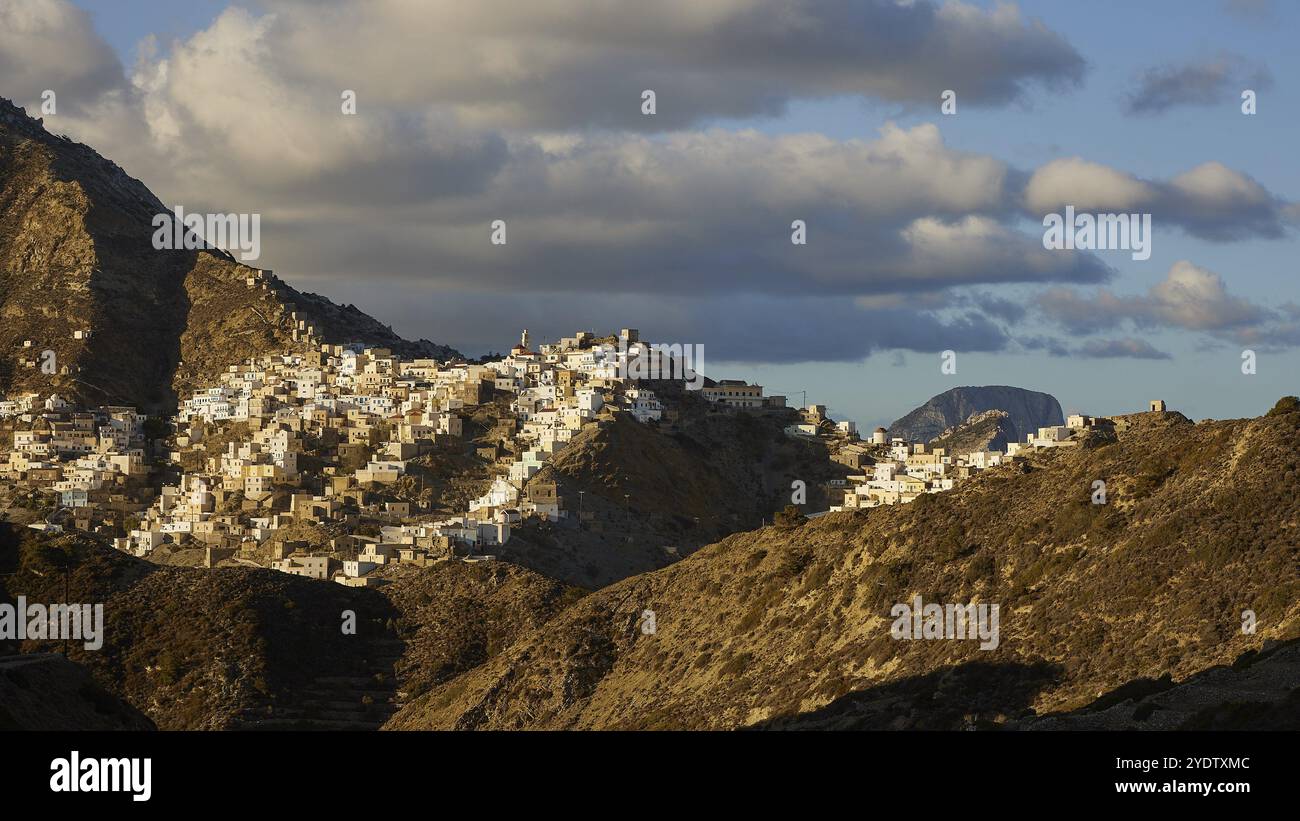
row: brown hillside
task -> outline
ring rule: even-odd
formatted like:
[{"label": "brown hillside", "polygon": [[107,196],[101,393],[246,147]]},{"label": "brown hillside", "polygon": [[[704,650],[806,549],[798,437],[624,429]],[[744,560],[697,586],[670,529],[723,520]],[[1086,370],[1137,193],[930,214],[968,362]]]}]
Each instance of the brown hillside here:
[{"label": "brown hillside", "polygon": [[[755,528],[791,502],[791,483],[797,479],[807,483],[807,510],[825,510],[828,504],[823,482],[846,475],[848,469],[830,460],[825,442],[790,438],[781,430],[792,421],[793,413],[755,414],[708,410],[699,400],[683,402],[683,419],[671,428],[639,423],[625,414],[584,428],[532,481],[536,483],[555,482],[573,521],[521,529],[501,553],[502,557],[579,587],[598,588],[635,574],[657,569],[733,532]],[[581,528],[577,526],[579,511],[584,514]]]},{"label": "brown hillside", "polygon": [[[103,602],[105,610],[105,646],[92,652],[70,642],[69,657],[89,670],[98,684],[148,715],[160,729],[376,728],[410,695],[416,695],[489,659],[572,601],[578,592],[511,565],[447,563],[399,571],[386,588],[358,589],[262,569],[159,567],[74,536],[51,540],[9,532],[0,542],[0,586],[0,602],[25,595],[29,602]],[[60,649],[61,642],[27,641],[20,648],[27,653]],[[342,620],[346,609],[356,612],[356,635],[343,635]],[[69,567],[66,599],[63,567]]]},{"label": "brown hillside", "polygon": [[[1116,441],[1093,440],[1088,448],[1040,451],[1029,464],[992,470],[948,493],[927,496],[909,505],[826,516],[795,528],[770,527],[729,537],[664,570],[626,580],[587,597],[486,664],[407,706],[387,725],[393,728],[722,728],[796,725],[805,714],[836,726],[879,726],[853,720],[853,693],[882,693],[891,699],[890,728],[996,726],[1025,716],[1077,709],[1134,679],[1170,676],[1175,683],[1272,640],[1300,636],[1300,500],[1295,492],[1300,449],[1300,410],[1284,402],[1268,417],[1196,424],[1175,413],[1129,416]],[[971,641],[903,641],[890,638],[891,607],[920,593],[926,602],[997,602],[1001,609],[1001,644],[983,652]],[[635,627],[642,609],[655,610],[658,632],[647,636]],[[1093,480],[1108,483],[1108,505],[1090,504]],[[1242,610],[1258,615],[1257,633],[1242,635]]]},{"label": "brown hillside", "polygon": [[55,653],[0,655],[0,731],[19,730],[68,731],[151,730],[156,729],[146,716],[107,691],[93,680],[84,668]]}]

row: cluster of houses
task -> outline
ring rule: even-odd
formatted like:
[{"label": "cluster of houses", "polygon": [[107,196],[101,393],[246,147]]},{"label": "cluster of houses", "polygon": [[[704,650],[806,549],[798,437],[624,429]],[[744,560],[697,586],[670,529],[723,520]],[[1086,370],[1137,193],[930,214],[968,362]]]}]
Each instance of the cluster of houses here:
[{"label": "cluster of houses", "polygon": [[[642,342],[636,329],[622,329],[614,340],[583,332],[533,349],[527,330],[506,356],[476,364],[401,357],[389,349],[359,345],[306,344],[303,350],[245,360],[182,402],[174,421],[174,448],[167,455],[176,477],[150,488],[141,429],[145,418],[129,407],[78,412],[56,396],[26,395],[0,402],[0,416],[15,419],[14,446],[0,467],[8,478],[58,495],[56,506],[92,512],[98,506],[115,511],[102,530],[120,550],[145,558],[164,545],[204,547],[208,566],[226,559],[247,563],[266,563],[284,572],[360,586],[378,582],[374,570],[396,563],[423,563],[447,557],[486,559],[510,539],[511,528],[533,518],[555,520],[569,515],[553,483],[536,481],[536,473],[585,426],[623,412],[640,423],[656,423],[676,413],[629,373],[648,372],[645,360],[660,356],[659,347]],[[438,451],[473,452],[493,464],[491,487],[456,516],[438,519],[424,512],[407,476],[411,461]],[[780,407],[782,397],[763,397],[761,387],[730,381],[706,388],[709,400],[728,408]],[[497,441],[472,445],[466,440],[465,422],[487,402],[509,411],[491,416]],[[298,523],[322,526],[331,535],[328,544],[313,545],[277,532]]]},{"label": "cluster of houses", "polygon": [[849,420],[833,421],[827,414],[826,405],[813,404],[799,410],[799,421],[785,428],[785,433],[790,436],[797,437],[823,438],[842,438],[852,441],[857,439],[857,432],[855,423]]},{"label": "cluster of houses", "polygon": [[[911,443],[899,437],[889,437],[886,428],[875,428],[869,442],[849,443],[839,449],[831,458],[854,469],[865,469],[863,473],[849,476],[847,481],[853,485],[845,491],[842,504],[830,507],[831,512],[907,503],[926,493],[939,493],[952,489],[957,482],[974,474],[1020,458],[1037,449],[1080,446],[1083,432],[1093,428],[1114,426],[1111,419],[1071,413],[1063,425],[1042,427],[1026,435],[1025,442],[1009,442],[1005,451],[987,450],[950,455],[944,447],[932,447],[922,443]],[[1149,405],[1150,412],[1165,412],[1163,400],[1154,400]]]},{"label": "cluster of houses", "polygon": [[[379,569],[395,564],[422,564],[447,558],[490,559],[527,520],[560,520],[569,515],[554,483],[537,480],[537,473],[586,426],[622,413],[641,423],[671,423],[677,413],[630,373],[646,373],[645,361],[663,353],[640,339],[636,329],[622,329],[615,341],[584,332],[533,349],[527,330],[506,356],[478,363],[403,358],[387,348],[312,343],[303,350],[246,360],[183,402],[174,421],[174,448],[161,466],[146,458],[145,417],[133,408],[110,406],[81,411],[56,395],[25,394],[0,400],[0,423],[12,430],[12,448],[0,454],[0,477],[11,487],[45,496],[50,514],[31,527],[55,531],[72,528],[102,535],[122,550],[145,558],[164,545],[203,546],[208,566],[223,560],[270,565],[283,572],[359,586],[383,583]],[[1001,451],[950,454],[943,448],[904,441],[879,428],[863,441],[850,421],[834,422],[821,404],[801,408],[786,434],[834,441],[832,458],[851,469],[838,510],[905,503],[1037,449],[1078,446],[1080,432],[1112,421],[1072,414],[1065,425],[1041,428]],[[476,454],[493,465],[491,486],[457,515],[441,518],[421,509],[420,493],[411,494],[410,462],[440,451]],[[760,385],[725,379],[702,387],[702,398],[728,412],[785,409],[784,396],[765,396]],[[467,442],[466,422],[483,404],[495,404],[491,444]],[[312,545],[283,529],[302,523],[324,527],[329,543]],[[157,480],[170,464],[173,481]]]},{"label": "cluster of houses", "polygon": [[[852,487],[846,491],[841,505],[831,507],[831,511],[876,507],[910,502],[925,493],[937,493],[952,489],[957,480],[968,477],[973,472],[1001,464],[1005,454],[999,451],[984,451],[950,456],[943,447],[931,448],[922,443],[908,443],[904,439],[895,437],[882,447],[877,440],[883,429],[874,432],[872,441],[879,454],[868,463],[859,462],[859,467],[869,468],[869,472],[847,477]],[[856,449],[850,453],[860,458],[860,450]],[[845,462],[847,458],[838,454],[838,461]]]},{"label": "cluster of houses", "polygon": [[49,514],[33,528],[60,533],[65,527],[107,534],[120,525],[127,515],[144,506],[139,500],[148,494],[147,478],[150,470],[145,458],[144,416],[129,406],[105,406],[80,411],[55,393],[43,398],[34,392],[0,399],[0,420],[12,433],[10,449],[0,452],[0,478],[16,490],[36,492],[45,498]]}]

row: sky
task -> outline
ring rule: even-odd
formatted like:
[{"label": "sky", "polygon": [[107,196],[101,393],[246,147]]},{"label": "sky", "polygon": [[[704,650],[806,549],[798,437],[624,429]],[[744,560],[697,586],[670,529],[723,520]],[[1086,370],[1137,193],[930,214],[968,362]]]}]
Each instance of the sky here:
[{"label": "sky", "polygon": [[[535,339],[636,326],[648,340],[704,345],[706,374],[754,381],[870,427],[888,423],[933,395],[957,385],[1013,385],[1053,393],[1067,410],[1107,415],[1143,409],[1155,397],[1196,419],[1260,415],[1281,395],[1299,393],[1300,283],[1295,264],[1300,214],[1300,93],[1289,78],[1300,76],[1300,3],[1239,0],[1063,3],[716,0],[506,2],[282,0],[250,3],[60,0],[0,0],[0,94],[36,112],[44,90],[56,90],[58,107],[45,126],[90,145],[185,211],[261,214],[261,257],[256,261],[295,286],[362,308],[410,338],[425,337],[475,355],[508,349],[525,327]],[[1152,252],[1044,248],[1044,216],[1075,212],[1150,215]],[[508,226],[504,246],[489,241],[494,219]],[[806,244],[791,243],[793,220],[806,224]],[[343,113],[343,91],[356,92],[356,114]],[[1242,113],[1244,89],[1254,91],[1255,114]],[[644,90],[655,90],[655,113],[642,112]],[[944,351],[955,352],[955,373],[942,370]],[[1243,373],[1243,352],[1254,352],[1255,373]],[[940,108],[951,89],[956,110]]]}]

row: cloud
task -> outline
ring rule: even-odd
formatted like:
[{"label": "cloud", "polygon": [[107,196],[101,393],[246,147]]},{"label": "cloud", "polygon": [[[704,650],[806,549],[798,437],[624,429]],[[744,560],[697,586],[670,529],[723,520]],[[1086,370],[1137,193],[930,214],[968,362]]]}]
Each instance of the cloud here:
[{"label": "cloud", "polygon": [[1073,357],[1096,358],[1167,359],[1172,359],[1170,355],[1153,347],[1144,340],[1129,338],[1088,340],[1082,345],[1073,349],[1065,342],[1055,337],[1038,335],[1021,337],[1015,340],[1020,347],[1028,351],[1035,352],[1040,351],[1057,358]]},{"label": "cloud", "polygon": [[1158,350],[1145,340],[1126,338],[1122,339],[1090,340],[1078,349],[1077,355],[1092,358],[1172,359],[1169,354]]},{"label": "cloud", "polygon": [[971,300],[976,307],[984,313],[1010,323],[1018,322],[1024,318],[1028,311],[1026,306],[1018,302],[985,293],[979,293],[972,296]]},{"label": "cloud", "polygon": [[1052,212],[1072,204],[1077,210],[1132,211],[1148,207],[1159,197],[1156,187],[1124,172],[1077,157],[1054,160],[1034,171],[1024,189],[1024,201],[1030,212]]},{"label": "cloud", "polygon": [[340,283],[329,291],[336,300],[355,302],[362,310],[381,315],[406,337],[427,336],[429,327],[435,329],[439,339],[456,340],[457,347],[469,353],[498,350],[523,327],[542,340],[571,334],[577,328],[609,333],[628,324],[638,328],[645,339],[705,345],[706,360],[750,363],[853,362],[880,351],[903,349],[931,353],[949,349],[965,352],[1003,351],[1010,340],[999,324],[972,312],[946,312],[905,307],[863,308],[837,297],[778,297],[763,295],[664,296],[644,299],[598,292],[577,301],[557,292],[494,294],[465,290],[434,290],[421,283],[398,283],[377,291],[361,283]]},{"label": "cloud", "polygon": [[1205,162],[1166,181],[1143,179],[1103,165],[1075,157],[1055,160],[1035,170],[1024,187],[1023,204],[1027,214],[1035,220],[1073,205],[1077,212],[1112,213],[1151,213],[1156,230],[1168,222],[1192,235],[1212,241],[1233,241],[1254,237],[1279,239],[1295,228],[1299,212],[1294,204],[1277,197],[1253,179],[1218,162]]},{"label": "cloud", "polygon": [[[972,283],[1104,281],[1111,271],[1090,255],[1049,253],[1035,237],[1012,230],[998,221],[1012,214],[1005,165],[991,157],[951,150],[934,125],[883,128],[878,139],[837,141],[813,133],[780,136],[716,129],[649,136],[610,132],[524,133],[488,128],[451,94],[432,107],[397,108],[384,103],[420,97],[362,82],[363,70],[346,85],[358,93],[358,115],[343,116],[338,86],[328,78],[341,59],[294,61],[327,27],[357,28],[346,49],[408,22],[382,75],[397,84],[426,82],[396,70],[404,43],[418,42],[421,22],[407,4],[383,5],[356,21],[353,8],[328,6],[319,14],[289,2],[263,16],[230,7],[206,29],[158,54],[146,48],[132,74],[131,94],[67,126],[128,169],[148,169],[146,181],[166,202],[197,211],[261,213],[268,265],[329,280],[365,270],[389,280],[436,278],[443,288],[474,287],[501,292],[527,288],[586,293],[595,288],[623,293],[736,291],[801,295],[911,292]],[[500,46],[503,66],[521,40],[547,42],[560,32],[524,26],[537,12],[491,15],[458,3],[439,25],[472,33],[455,47],[475,53]],[[656,23],[662,36],[714,37],[748,2],[692,6],[680,21],[634,11],[622,27],[602,29],[605,42]],[[1003,9],[991,14],[952,4],[932,12],[947,30],[1009,36],[1018,18]],[[927,6],[866,5],[859,14],[911,20]],[[771,31],[807,26],[821,32],[827,7],[815,6]],[[503,247],[488,243],[488,225],[505,219],[510,241]],[[804,219],[811,235],[806,247],[790,244],[791,222]],[[571,38],[599,40],[585,17]],[[587,8],[599,20],[608,4]]]},{"label": "cloud", "polygon": [[125,79],[121,64],[112,50],[94,30],[89,16],[85,11],[60,0],[26,0],[0,4],[0,76],[3,80],[3,93],[20,105],[31,107],[39,104],[43,90],[54,90],[59,113],[84,112],[104,94],[125,88]]},{"label": "cloud", "polygon": [[1158,114],[1179,106],[1211,106],[1238,102],[1241,90],[1249,88],[1257,91],[1272,86],[1272,77],[1266,66],[1254,64],[1239,56],[1221,52],[1215,56],[1202,58],[1179,64],[1167,64],[1146,69],[1137,80],[1137,88],[1128,94],[1125,105],[1126,112],[1135,115],[1147,115]]},{"label": "cloud", "polygon": [[[500,139],[450,128],[435,143],[403,138],[401,124],[366,123],[377,134],[356,137],[288,104],[247,125],[264,139],[250,141],[230,128],[197,126],[185,92],[205,85],[187,69],[168,72],[176,93],[151,92],[154,122],[178,123],[176,136],[154,129],[174,168],[195,170],[168,179],[159,190],[165,200],[195,210],[255,211],[263,214],[263,245],[271,267],[342,279],[361,269],[388,280],[436,278],[441,286],[507,292],[522,289],[589,294],[594,291],[698,295],[714,292],[852,296],[917,292],[964,285],[1017,282],[1104,282],[1112,272],[1090,254],[1046,251],[1038,237],[1011,229],[999,221],[1013,215],[1005,165],[993,158],[952,150],[933,125],[883,128],[876,140],[837,141],[815,134],[772,136],[750,131],[709,130],[653,136],[606,134]],[[499,218],[507,223],[507,244],[489,243],[489,225]],[[795,219],[807,224],[807,245],[790,243]],[[348,152],[363,151],[359,165]]]},{"label": "cloud", "polygon": [[[583,0],[519,3],[514,0],[433,0],[421,3],[381,0],[365,3],[283,0],[266,4],[273,12],[280,61],[335,88],[353,88],[373,105],[445,105],[466,123],[495,128],[567,131],[589,127],[658,131],[684,128],[714,118],[745,118],[781,113],[790,101],[842,95],[899,103],[937,105],[943,89],[955,89],[964,105],[995,106],[1022,100],[1033,86],[1058,89],[1076,86],[1085,73],[1085,62],[1064,37],[1006,4],[990,10],[959,2],[871,0],[790,3],[785,0],[660,0],[654,3],[617,3]],[[659,107],[653,118],[641,114],[641,92],[654,89]]]},{"label": "cloud", "polygon": [[[736,361],[847,360],[881,349],[1002,351],[1011,342],[1004,327],[1024,320],[1025,307],[983,289],[1010,283],[1105,284],[1116,273],[1092,254],[1044,250],[1038,235],[1017,230],[1020,220],[1067,203],[1102,210],[1148,209],[1192,233],[1222,240],[1284,235],[1300,211],[1235,170],[1209,162],[1167,181],[1147,180],[1076,157],[1029,171],[947,145],[937,125],[885,126],[871,139],[846,139],[693,126],[721,117],[777,112],[790,100],[844,94],[901,103],[936,102],[938,89],[955,87],[963,103],[995,105],[1020,100],[1031,86],[1071,86],[1082,74],[1082,62],[1062,38],[1005,5],[989,11],[958,3],[776,4],[774,0],[668,1],[671,9],[570,0],[549,5],[379,2],[368,4],[269,2],[266,15],[229,7],[207,29],[162,48],[146,43],[128,77],[68,4],[41,0],[81,20],[39,57],[54,66],[84,38],[87,63],[63,60],[70,75],[99,90],[58,124],[145,180],[164,201],[195,211],[260,212],[264,263],[294,282],[355,302],[413,335],[485,351],[521,322],[560,334],[619,316],[685,342],[697,334]],[[1055,309],[1092,328],[1109,291],[1090,298],[1059,290]],[[643,87],[659,90],[659,116],[638,113]],[[358,94],[358,115],[342,116],[340,94],[346,87]],[[489,224],[506,220],[508,244],[489,243]],[[807,222],[808,244],[790,244],[791,221]],[[20,53],[0,38],[0,64]]]},{"label": "cloud", "polygon": [[[561,28],[531,8],[453,5],[434,20],[407,4],[373,4],[360,19],[352,6],[272,3],[268,15],[230,7],[207,28],[162,50],[146,41],[127,83],[105,92],[86,115],[61,124],[146,181],[168,203],[189,211],[261,213],[264,263],[299,283],[332,293],[359,276],[398,292],[408,283],[442,304],[486,305],[468,323],[449,316],[438,331],[413,330],[471,346],[487,315],[495,336],[511,314],[542,303],[588,306],[627,296],[687,307],[676,313],[716,330],[728,316],[738,356],[842,356],[890,346],[991,350],[1006,343],[996,321],[1012,310],[1003,300],[989,313],[928,310],[923,297],[957,286],[1013,282],[1104,282],[1112,272],[1091,255],[1045,252],[1037,238],[1003,224],[1016,214],[1007,165],[991,157],[950,149],[934,125],[883,128],[875,140],[833,140],[817,134],[770,135],[719,128],[648,135],[587,129],[594,114],[547,120],[559,94],[600,95],[598,77],[619,75],[624,66],[600,63],[615,52],[688,76],[684,87],[714,93],[694,73],[719,83],[748,59],[737,88],[715,90],[716,103],[745,98],[744,82],[765,83],[783,95],[838,93],[823,72],[842,72],[842,83],[883,99],[937,98],[924,76],[944,65],[918,53],[941,41],[953,47],[948,59],[973,61],[994,44],[1008,55],[992,63],[962,98],[971,103],[1019,98],[1022,83],[1051,80],[1024,71],[1028,59],[1056,37],[1005,7],[990,13],[960,4],[818,6],[778,12],[770,3],[682,3],[677,16],[623,6],[616,26],[607,4],[568,3],[585,15]],[[792,300],[821,307],[821,327],[787,329],[796,346],[772,344],[750,329],[783,327],[778,306]],[[812,45],[823,53],[798,76],[753,73]],[[851,36],[851,22],[876,36],[908,30],[910,45],[867,49]],[[746,55],[745,33],[775,38],[761,60]],[[503,247],[489,243],[489,224],[505,219],[510,240]],[[341,89],[357,91],[358,115],[341,115]],[[790,243],[791,223],[798,218],[808,225],[808,245]],[[726,113],[704,98],[686,120]],[[904,303],[887,311],[853,301],[874,296]],[[872,319],[881,336],[856,334],[863,319]],[[660,89],[660,111],[680,105]],[[593,99],[582,104],[605,109],[612,101]],[[631,73],[635,101],[643,83]],[[532,130],[551,123],[568,131]]]},{"label": "cloud", "polygon": [[1039,295],[1036,302],[1047,316],[1073,332],[1085,334],[1118,327],[1127,322],[1197,331],[1221,331],[1260,323],[1268,317],[1268,311],[1245,300],[1228,294],[1221,276],[1183,259],[1171,266],[1164,280],[1151,287],[1145,295],[1119,296],[1103,288],[1090,298],[1068,288],[1053,288]]},{"label": "cloud", "polygon": [[1050,336],[1035,335],[1018,337],[1015,341],[1026,351],[1043,351],[1054,357],[1062,357],[1070,355],[1069,347],[1058,338]]}]

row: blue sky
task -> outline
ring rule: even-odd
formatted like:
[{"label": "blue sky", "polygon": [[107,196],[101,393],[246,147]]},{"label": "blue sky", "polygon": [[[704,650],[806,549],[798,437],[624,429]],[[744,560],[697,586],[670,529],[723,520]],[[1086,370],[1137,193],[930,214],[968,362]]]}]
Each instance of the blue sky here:
[{"label": "blue sky", "polygon": [[222,0],[188,0],[182,3],[166,2],[159,0],[79,0],[75,4],[90,14],[96,30],[118,53],[126,65],[134,63],[136,47],[142,39],[152,36],[164,41],[187,38],[210,24],[228,4]]},{"label": "blue sky", "polygon": [[[1080,83],[1059,90],[1032,81],[1024,94],[1002,105],[964,101],[959,76],[957,116],[941,116],[934,103],[882,99],[882,94],[840,94],[828,84],[824,96],[815,84],[787,96],[781,114],[739,117],[704,112],[693,121],[647,138],[671,144],[675,136],[705,135],[712,129],[742,134],[749,129],[774,138],[816,133],[839,143],[876,140],[890,123],[905,130],[932,124],[938,126],[946,149],[995,159],[1016,172],[1032,173],[1055,160],[1077,156],[1144,180],[1167,180],[1206,162],[1222,163],[1288,203],[1300,200],[1300,165],[1293,160],[1300,131],[1300,93],[1289,79],[1300,75],[1293,33],[1300,29],[1300,3],[1198,2],[1019,2],[1023,18],[1036,18],[1087,63]],[[1242,343],[1228,332],[1166,322],[1141,328],[1140,321],[1108,334],[1144,340],[1170,358],[1092,358],[1078,355],[1058,356],[1010,345],[999,350],[959,351],[957,375],[941,375],[937,351],[889,347],[889,333],[872,339],[872,353],[843,361],[805,361],[785,350],[770,361],[726,362],[728,349],[706,369],[712,376],[756,379],[772,389],[806,391],[836,415],[855,418],[862,427],[889,422],[928,397],[957,384],[1006,384],[1053,392],[1066,408],[1105,414],[1141,409],[1149,397],[1201,419],[1262,414],[1280,395],[1297,393],[1300,364],[1293,342],[1261,347],[1257,375],[1241,374]],[[360,280],[322,270],[320,262],[305,251],[278,252],[274,241],[262,263],[305,289],[355,303],[412,337],[427,337],[481,354],[485,327],[504,350],[525,317],[551,336],[570,330],[559,322],[587,320],[595,330],[638,324],[651,339],[660,327],[690,334],[692,328],[633,287],[607,294],[605,269],[622,262],[601,242],[602,264],[562,285],[573,298],[574,310],[549,311],[525,305],[501,312],[499,329],[490,290],[438,281],[447,268],[476,262],[448,258],[446,242],[409,252],[428,259],[430,280],[378,273]],[[1226,242],[1205,240],[1157,221],[1151,260],[1131,260],[1127,252],[1101,251],[1095,256],[1114,273],[1102,287],[1119,296],[1139,298],[1159,284],[1179,259],[1218,275],[1228,294],[1262,307],[1300,303],[1295,233],[1290,227],[1279,238],[1257,234]],[[254,29],[215,25],[230,4],[118,0],[115,3],[78,1],[90,14],[94,30],[117,54],[128,78],[136,67],[136,46],[147,37],[157,38],[145,60],[170,60],[171,80],[188,55],[190,65]],[[1207,62],[1224,54],[1253,70],[1262,69],[1272,78],[1259,90],[1259,113],[1243,117],[1235,93],[1210,104],[1175,105],[1157,113],[1132,115],[1124,107],[1145,71]],[[256,209],[294,215],[279,248],[326,243],[342,214],[327,214],[328,197],[315,192],[295,201],[285,192],[307,187],[292,180],[253,203]],[[985,294],[1031,307],[1021,320],[1005,321],[1000,326],[1010,336],[1050,336],[1077,350],[1075,331],[1054,327],[1032,307],[1047,282],[1032,279],[941,290],[943,294]],[[119,157],[102,122],[73,123],[68,133],[83,138],[149,184],[169,204],[188,192],[181,171],[166,171],[144,153]],[[244,4],[251,27],[272,10],[281,18],[258,36],[325,36],[310,3]],[[410,240],[372,227],[369,235],[388,237],[352,253],[380,268],[400,269],[405,262],[392,262]],[[526,140],[559,139],[554,123],[488,122],[513,147]],[[587,124],[574,132],[614,145],[615,152],[641,135],[632,133],[640,126]],[[414,140],[428,122],[393,124],[413,110],[386,99],[392,139]],[[392,43],[395,77],[410,72],[449,70],[402,63],[402,26],[365,45]],[[259,181],[242,167],[221,167],[230,154],[209,151],[220,178],[249,189]],[[851,336],[853,318],[812,310],[796,319],[811,326],[850,323],[838,333]],[[339,74],[330,67],[276,64],[277,77]],[[1031,238],[1042,234],[1031,213],[998,218]],[[361,208],[346,220],[352,225],[388,225],[376,208]],[[518,287],[546,291],[526,266],[511,260]],[[487,157],[495,144],[481,132],[446,139],[477,140]],[[443,90],[419,96],[421,105],[444,106],[448,95]],[[909,289],[897,293],[907,311],[926,297]],[[698,259],[730,259],[724,249],[692,249]],[[445,201],[431,203],[429,225],[439,225]],[[691,319],[728,310],[723,297]],[[473,327],[460,327],[455,316],[478,311]],[[120,138],[126,155],[145,142]],[[264,114],[250,101],[249,126]],[[864,319],[864,327],[882,327],[879,314]],[[241,203],[212,202],[214,208],[241,208]],[[1082,294],[1095,290],[1095,283],[1077,283]],[[400,99],[403,89],[382,92]],[[467,274],[475,282],[492,275]]]},{"label": "blue sky", "polygon": [[[943,121],[946,139],[961,148],[991,154],[1014,164],[1038,163],[1077,154],[1145,176],[1167,177],[1209,159],[1218,159],[1253,176],[1287,198],[1300,198],[1300,166],[1294,151],[1300,140],[1300,88],[1284,78],[1300,77],[1300,54],[1295,47],[1295,33],[1300,30],[1300,3],[1269,4],[1266,17],[1232,15],[1221,2],[1063,2],[1020,2],[1021,8],[1065,33],[1091,64],[1086,85],[1063,95],[1038,94],[1028,107],[964,110]],[[1167,397],[1171,405],[1198,419],[1258,415],[1278,397],[1300,391],[1300,358],[1293,352],[1270,356],[1254,376],[1240,373],[1240,347],[1199,352],[1195,341],[1170,332],[1163,347],[1178,354],[1178,368],[1165,361],[1054,360],[1048,357],[982,353],[961,357],[956,384],[1011,384],[1054,393],[1068,411],[1112,413],[1143,410],[1147,398]],[[765,384],[788,390],[804,389],[866,425],[887,424],[925,397],[953,386],[953,377],[941,375],[934,355],[905,354],[908,367],[897,367],[886,353],[851,367],[767,366],[748,371]],[[1149,119],[1126,116],[1118,102],[1138,72],[1158,61],[1226,51],[1259,56],[1275,77],[1253,120],[1242,117],[1232,100],[1219,108],[1182,108]],[[1108,262],[1122,270],[1123,281],[1144,288],[1158,281],[1173,261],[1190,258],[1222,274],[1236,289],[1265,301],[1295,299],[1300,287],[1296,239],[1219,245],[1174,233],[1159,235],[1151,261],[1136,264],[1120,253],[1108,254]],[[886,119],[903,123],[935,121],[934,113],[841,99],[795,104],[787,116],[764,121],[759,126],[774,133],[814,130],[845,139],[873,133]],[[873,388],[882,384],[907,386],[897,393]]]}]

